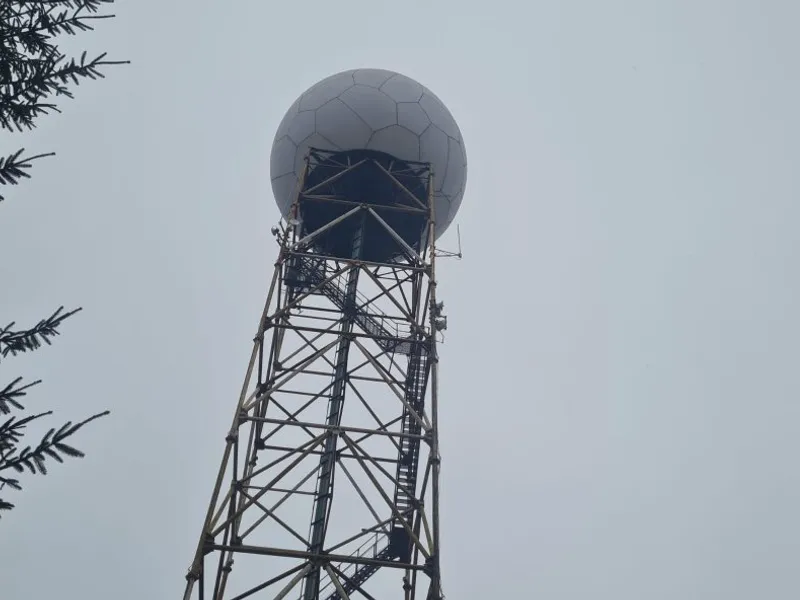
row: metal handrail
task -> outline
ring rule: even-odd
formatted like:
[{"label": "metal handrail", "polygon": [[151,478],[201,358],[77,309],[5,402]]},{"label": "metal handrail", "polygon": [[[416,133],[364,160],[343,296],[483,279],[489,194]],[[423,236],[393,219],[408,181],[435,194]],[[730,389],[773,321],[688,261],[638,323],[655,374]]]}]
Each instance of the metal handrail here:
[{"label": "metal handrail", "polygon": [[[350,555],[351,557],[362,558],[366,557],[375,559],[380,552],[379,547],[381,546],[380,541],[381,537],[386,537],[386,532],[376,532],[370,536],[357,548]],[[336,565],[339,571],[348,576],[350,571],[354,571],[360,566],[356,563],[348,563],[346,564],[340,563]],[[325,585],[321,585],[319,589],[319,594],[321,598],[323,591],[336,585],[326,573],[326,581]],[[372,550],[371,555],[368,556],[370,548]]]},{"label": "metal handrail", "polygon": [[[361,313],[360,324],[370,333],[387,338],[410,338],[412,333],[411,327],[395,318],[388,315],[375,305],[373,301],[360,292],[356,291],[356,297],[361,306],[369,306],[369,312]],[[323,282],[322,290],[326,295],[335,294],[336,298],[340,303],[344,302],[347,292],[339,283],[334,280],[326,281],[325,272],[313,264],[313,259],[297,257],[299,270],[310,279],[309,283],[318,285]],[[386,339],[379,342],[383,345],[393,344]],[[401,328],[401,324],[406,325]]]}]

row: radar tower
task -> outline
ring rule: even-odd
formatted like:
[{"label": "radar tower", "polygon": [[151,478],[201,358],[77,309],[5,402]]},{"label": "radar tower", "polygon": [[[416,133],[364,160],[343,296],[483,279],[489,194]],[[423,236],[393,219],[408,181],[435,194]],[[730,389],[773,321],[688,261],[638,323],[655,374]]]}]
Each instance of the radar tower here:
[{"label": "radar tower", "polygon": [[466,181],[466,156],[460,131],[446,108],[431,91],[403,75],[378,69],[362,69],[335,74],[308,89],[290,109],[277,131],[271,159],[273,189],[284,220],[272,230],[279,250],[243,386],[226,439],[222,462],[187,581],[184,600],[241,600],[247,598],[307,600],[402,600],[441,600],[440,549],[437,340],[447,323],[436,289],[436,238],[447,228],[459,206]]}]

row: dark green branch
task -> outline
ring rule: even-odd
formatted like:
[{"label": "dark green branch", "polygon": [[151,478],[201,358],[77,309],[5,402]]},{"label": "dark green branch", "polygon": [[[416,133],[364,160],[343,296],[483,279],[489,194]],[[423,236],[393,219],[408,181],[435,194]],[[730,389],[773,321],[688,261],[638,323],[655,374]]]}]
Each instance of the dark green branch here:
[{"label": "dark green branch", "polygon": [[18,331],[13,329],[15,323],[13,322],[0,329],[0,357],[5,358],[9,355],[15,355],[40,348],[44,344],[51,345],[51,338],[59,334],[57,329],[65,319],[83,309],[79,308],[63,313],[63,305],[49,317],[40,321],[32,328]]}]

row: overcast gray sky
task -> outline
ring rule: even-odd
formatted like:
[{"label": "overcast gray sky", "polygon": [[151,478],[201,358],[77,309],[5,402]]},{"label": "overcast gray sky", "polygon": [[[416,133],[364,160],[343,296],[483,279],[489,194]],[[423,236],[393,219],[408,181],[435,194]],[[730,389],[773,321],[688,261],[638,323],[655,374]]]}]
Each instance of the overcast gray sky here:
[{"label": "overcast gray sky", "polygon": [[[471,168],[459,219],[466,258],[441,265],[438,278],[450,325],[442,351],[443,563],[445,591],[449,599],[536,598],[551,600],[796,599],[800,594],[800,526],[798,316],[800,93],[797,2],[649,1],[473,2],[468,0],[303,2],[138,0],[118,3],[117,19],[81,41],[83,46],[134,62],[85,87],[32,134],[3,137],[0,150],[58,151],[58,157],[37,163],[32,180],[10,192],[1,212],[0,319],[31,323],[61,304],[84,307],[54,347],[3,365],[3,381],[20,373],[45,382],[29,401],[32,410],[55,408],[61,421],[109,408],[114,415],[92,426],[78,441],[89,456],[28,482],[17,509],[1,521],[0,588],[3,600],[179,598],[197,540],[276,251],[268,230],[279,218],[269,187],[268,156],[275,128],[293,99],[313,82],[341,69],[375,66],[403,72],[430,87],[450,108],[463,131]],[[441,244],[456,246],[454,227]]]}]

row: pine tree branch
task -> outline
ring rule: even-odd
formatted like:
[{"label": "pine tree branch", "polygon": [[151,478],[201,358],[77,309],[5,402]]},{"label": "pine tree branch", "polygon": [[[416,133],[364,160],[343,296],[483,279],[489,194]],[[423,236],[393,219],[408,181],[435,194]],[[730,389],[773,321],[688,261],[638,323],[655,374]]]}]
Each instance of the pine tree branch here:
[{"label": "pine tree branch", "polygon": [[[47,114],[61,111],[54,100],[58,97],[73,98],[72,88],[79,85],[82,80],[104,78],[103,71],[106,67],[130,62],[108,60],[105,53],[88,60],[86,51],[77,58],[67,57],[55,43],[60,35],[73,35],[93,29],[96,21],[113,18],[114,14],[101,14],[101,9],[111,4],[115,0],[0,0],[0,128],[18,132],[34,128],[38,118]],[[0,161],[0,184],[13,185],[30,176],[25,170],[30,168],[30,161],[50,154],[44,154],[21,160],[21,151]]]},{"label": "pine tree branch", "polygon": [[104,53],[88,61],[84,52],[78,62],[73,58],[68,60],[62,55],[46,62],[33,74],[24,73],[16,74],[6,83],[0,86],[0,127],[13,131],[35,128],[35,118],[52,112],[61,112],[55,103],[42,101],[52,96],[74,97],[69,85],[79,86],[82,77],[94,80],[106,77],[99,68],[112,65],[125,64],[129,61],[107,61]]},{"label": "pine tree branch", "polygon": [[4,80],[10,81],[14,67],[26,63],[10,61],[11,57],[19,59],[32,59],[59,54],[53,40],[59,35],[75,35],[79,32],[93,30],[92,21],[113,18],[112,14],[98,14],[101,4],[110,4],[114,0],[62,2],[11,2],[5,1],[2,6],[4,11],[0,15],[0,53],[9,70]]},{"label": "pine tree branch", "polygon": [[12,322],[0,330],[0,358],[5,358],[9,355],[14,356],[18,354],[38,349],[44,344],[51,345],[51,339],[60,333],[56,330],[64,320],[83,309],[79,308],[63,313],[63,305],[49,317],[42,320],[30,329],[16,331],[12,329],[16,323]]},{"label": "pine tree branch", "polygon": [[[18,420],[13,417],[0,426],[0,471],[11,470],[18,473],[28,471],[32,474],[47,474],[46,460],[50,458],[59,463],[64,463],[64,457],[83,458],[85,454],[64,441],[89,423],[111,413],[107,411],[98,413],[76,424],[68,422],[58,430],[50,429],[35,448],[27,447],[17,454],[18,445],[23,435],[23,431],[28,424],[43,417],[51,415],[52,411],[31,415]],[[0,478],[0,491],[7,486],[12,490],[21,491],[22,486],[18,478],[2,474]],[[14,505],[0,498],[0,511],[13,509]]]},{"label": "pine tree branch", "polygon": [[[73,98],[72,88],[84,80],[102,78],[104,67],[129,62],[107,60],[105,52],[89,60],[85,51],[78,58],[68,57],[58,48],[58,36],[73,35],[93,29],[96,21],[114,17],[99,11],[115,0],[0,0],[0,128],[19,132],[35,127],[37,118],[45,114],[59,111],[55,101],[58,97]],[[7,486],[15,491],[22,488],[16,473],[47,474],[48,459],[61,463],[67,457],[81,458],[84,453],[67,442],[84,426],[110,412],[104,411],[75,424],[68,422],[59,429],[50,429],[35,446],[21,448],[27,425],[52,414],[48,411],[19,417],[10,415],[0,426],[0,492]],[[64,312],[63,306],[30,329],[15,329],[13,322],[0,329],[0,362],[9,356],[38,349],[44,344],[50,344],[63,321],[81,309]],[[0,185],[16,185],[28,177],[32,162],[53,153],[22,157],[24,150],[0,158]],[[22,378],[16,378],[0,390],[0,416],[23,410],[22,400],[31,388],[40,382],[23,383]],[[13,504],[0,498],[0,511],[13,509]]]},{"label": "pine tree branch", "polygon": [[24,431],[28,424],[41,418],[52,414],[52,411],[45,412],[26,416],[20,419],[15,417],[11,417],[0,426],[0,470],[2,470],[7,461],[11,459],[17,451],[17,446],[24,436]]},{"label": "pine tree branch", "polygon": [[94,30],[93,26],[86,21],[111,19],[117,16],[112,14],[102,15],[79,15],[79,8],[73,14],[69,15],[65,12],[52,17],[50,12],[44,13],[40,26],[25,29],[18,27],[5,27],[0,35],[0,40],[13,40],[29,48],[38,46],[37,34],[45,32],[51,37],[60,34],[75,35],[80,31]]},{"label": "pine tree branch", "polygon": [[[31,162],[38,159],[55,155],[54,152],[21,158],[24,148],[6,157],[0,157],[0,185],[17,185],[22,178],[30,178],[30,174],[25,171],[32,166]],[[5,199],[3,195],[0,195],[0,202]]]},{"label": "pine tree branch", "polygon": [[[24,410],[24,406],[18,401],[27,394],[27,390],[41,383],[41,379],[21,386],[23,377],[18,377],[0,391],[0,414],[7,415],[14,409],[19,410]],[[2,440],[0,440],[0,445],[2,444]]]},{"label": "pine tree branch", "polygon": [[[20,474],[27,469],[31,474],[47,475],[46,459],[51,458],[60,463],[64,463],[63,456],[83,459],[84,453],[65,442],[68,438],[76,433],[84,426],[97,419],[110,414],[110,411],[103,411],[75,424],[68,422],[56,431],[53,427],[49,430],[35,448],[28,446],[17,454],[17,448],[13,448],[0,459],[0,471],[12,469]],[[10,428],[19,427],[19,423],[24,423],[23,427],[29,422],[50,413],[43,413],[31,417],[27,417],[11,425]],[[10,486],[15,487],[10,481],[17,481],[0,475],[0,481]],[[0,439],[2,438],[3,430],[7,427],[8,423],[0,427]],[[14,421],[13,417],[10,422]]]},{"label": "pine tree branch", "polygon": [[[18,420],[13,417],[8,420],[0,426],[0,470],[11,460],[13,459],[19,444],[23,437],[24,430],[28,424],[43,417],[51,415],[52,411],[31,415]],[[19,491],[22,489],[18,479],[14,477],[0,476],[0,491],[7,486],[14,490]]]}]

